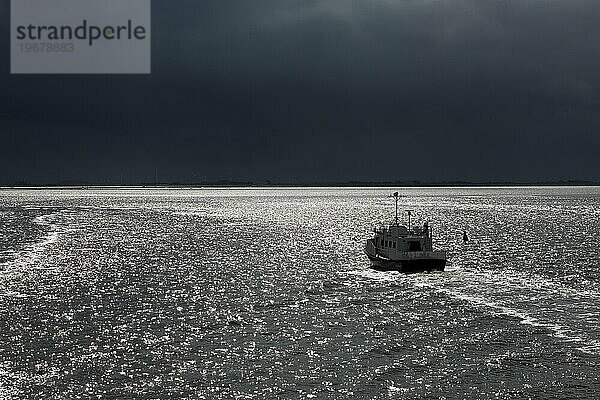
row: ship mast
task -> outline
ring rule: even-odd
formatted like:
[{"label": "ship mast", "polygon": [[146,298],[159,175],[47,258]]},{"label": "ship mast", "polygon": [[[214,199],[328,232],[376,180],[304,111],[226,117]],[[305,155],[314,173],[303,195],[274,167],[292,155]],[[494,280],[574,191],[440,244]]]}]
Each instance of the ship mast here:
[{"label": "ship mast", "polygon": [[411,217],[413,210],[406,210],[408,215],[408,228],[410,231],[411,225]]},{"label": "ship mast", "polygon": [[395,199],[395,225],[398,225],[398,202],[399,194],[400,193],[396,192],[392,194]]}]

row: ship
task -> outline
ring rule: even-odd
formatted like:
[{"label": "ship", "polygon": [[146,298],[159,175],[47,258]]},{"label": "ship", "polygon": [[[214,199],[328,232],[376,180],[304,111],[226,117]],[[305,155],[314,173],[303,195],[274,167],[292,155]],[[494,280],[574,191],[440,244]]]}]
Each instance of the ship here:
[{"label": "ship", "polygon": [[408,226],[399,224],[398,217],[398,205],[399,193],[395,192],[392,196],[395,200],[396,209],[394,222],[392,224],[374,229],[374,236],[366,241],[364,251],[371,262],[372,268],[384,271],[396,271],[407,273],[438,271],[444,271],[446,264],[447,256],[446,251],[433,249],[433,231],[428,221],[421,226],[411,227],[411,218],[413,210],[407,210],[408,220]]}]

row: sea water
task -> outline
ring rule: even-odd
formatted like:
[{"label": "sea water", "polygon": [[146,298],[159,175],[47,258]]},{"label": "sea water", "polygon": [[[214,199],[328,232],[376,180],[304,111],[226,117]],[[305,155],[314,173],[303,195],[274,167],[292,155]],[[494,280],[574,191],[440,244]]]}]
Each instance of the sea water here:
[{"label": "sea water", "polygon": [[[260,399],[295,398],[331,399],[445,398],[449,399],[536,398],[600,398],[600,189],[589,187],[513,188],[401,188],[400,211],[413,210],[413,223],[431,222],[435,247],[450,252],[446,272],[405,275],[371,270],[362,249],[374,226],[393,219],[394,201],[387,196],[400,188],[178,189],[0,190],[0,399]],[[463,230],[470,240],[463,243]]]}]

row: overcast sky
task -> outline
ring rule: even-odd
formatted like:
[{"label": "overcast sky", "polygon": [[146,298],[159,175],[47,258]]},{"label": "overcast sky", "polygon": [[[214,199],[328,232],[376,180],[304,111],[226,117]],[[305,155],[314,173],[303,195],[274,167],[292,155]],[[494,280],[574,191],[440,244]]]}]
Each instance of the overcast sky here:
[{"label": "overcast sky", "polygon": [[168,181],[184,182],[221,179],[294,182],[319,181],[402,181],[415,180],[520,181],[574,179],[600,180],[599,146],[600,142],[600,1],[567,0],[471,1],[397,0],[303,0],[154,0],[152,4],[152,75],[9,75],[9,0],[0,1],[0,182],[43,183],[76,180],[104,183]]}]

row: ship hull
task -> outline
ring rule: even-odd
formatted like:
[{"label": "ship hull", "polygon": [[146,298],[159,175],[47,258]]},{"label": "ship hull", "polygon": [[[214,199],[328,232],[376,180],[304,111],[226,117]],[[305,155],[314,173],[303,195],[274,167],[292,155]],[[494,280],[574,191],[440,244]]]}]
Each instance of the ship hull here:
[{"label": "ship hull", "polygon": [[381,271],[396,271],[404,273],[412,273],[438,271],[444,271],[446,263],[446,259],[422,259],[400,260],[392,260],[379,257],[374,257],[369,255],[369,260],[370,258],[372,268]]}]

